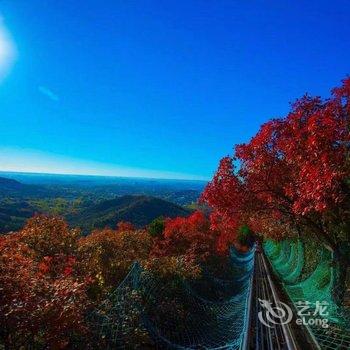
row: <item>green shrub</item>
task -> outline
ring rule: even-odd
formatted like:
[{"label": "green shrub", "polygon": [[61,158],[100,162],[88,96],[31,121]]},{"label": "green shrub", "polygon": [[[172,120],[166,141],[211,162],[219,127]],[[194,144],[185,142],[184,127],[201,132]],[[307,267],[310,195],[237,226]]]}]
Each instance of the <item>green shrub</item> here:
[{"label": "green shrub", "polygon": [[159,217],[155,219],[149,224],[148,229],[149,234],[154,237],[158,237],[162,235],[163,235],[164,230],[165,226],[165,220],[163,217]]},{"label": "green shrub", "polygon": [[237,241],[242,245],[248,246],[249,247],[253,246],[254,243],[256,239],[255,234],[247,225],[244,225],[240,227],[238,231]]}]

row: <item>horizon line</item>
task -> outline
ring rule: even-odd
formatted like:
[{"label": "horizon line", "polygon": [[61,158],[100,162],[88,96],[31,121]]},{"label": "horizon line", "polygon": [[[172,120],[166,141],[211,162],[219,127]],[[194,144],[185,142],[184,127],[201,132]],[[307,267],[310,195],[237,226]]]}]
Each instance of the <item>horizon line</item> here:
[{"label": "horizon line", "polygon": [[0,169],[0,173],[24,174],[37,175],[45,175],[68,176],[77,176],[96,177],[100,177],[126,179],[130,178],[134,179],[151,180],[160,180],[183,181],[189,181],[204,182],[208,182],[211,180],[209,179],[206,180],[202,179],[180,178],[162,177],[158,177],[136,176],[131,176],[133,175],[128,176],[101,174],[94,174],[72,173],[64,173],[46,172],[28,171],[8,170],[4,170]]}]

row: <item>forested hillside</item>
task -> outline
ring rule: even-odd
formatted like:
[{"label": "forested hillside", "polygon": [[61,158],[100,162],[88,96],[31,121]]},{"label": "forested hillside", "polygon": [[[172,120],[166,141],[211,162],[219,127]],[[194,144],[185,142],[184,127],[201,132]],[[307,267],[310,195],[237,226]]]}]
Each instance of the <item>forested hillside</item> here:
[{"label": "forested hillside", "polygon": [[86,233],[87,229],[114,225],[121,220],[127,220],[139,227],[147,224],[156,217],[161,216],[171,217],[188,215],[192,211],[185,208],[189,207],[196,208],[196,203],[205,183],[193,181],[179,181],[147,179],[115,178],[101,177],[11,173],[2,173],[0,180],[0,233],[19,230],[24,224],[27,219],[37,213],[56,215],[66,218],[73,225],[80,225]]},{"label": "forested hillside", "polygon": [[140,228],[148,224],[156,218],[161,216],[166,217],[179,217],[187,216],[192,212],[182,207],[167,201],[158,198],[147,196],[133,196],[127,195],[104,201],[88,208],[80,213],[68,217],[69,222],[74,226],[80,227],[87,231],[97,228],[101,228],[108,227],[112,228],[116,227],[117,223],[121,221],[126,221],[131,223]]}]

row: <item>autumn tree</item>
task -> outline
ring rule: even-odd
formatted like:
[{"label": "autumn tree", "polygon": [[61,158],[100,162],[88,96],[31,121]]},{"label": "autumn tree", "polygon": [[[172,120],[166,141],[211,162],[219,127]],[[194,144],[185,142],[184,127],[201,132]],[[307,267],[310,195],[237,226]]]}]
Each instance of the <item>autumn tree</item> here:
[{"label": "autumn tree", "polygon": [[151,249],[152,239],[147,231],[141,230],[131,231],[129,225],[126,231],[121,229],[126,226],[119,225],[117,231],[111,229],[95,230],[90,235],[83,237],[79,240],[78,253],[79,265],[81,270],[81,274],[90,276],[94,279],[92,291],[95,298],[100,298],[113,288],[117,287],[129,270],[134,262],[137,261],[142,264],[148,257]]},{"label": "autumn tree", "polygon": [[250,142],[236,146],[234,156],[223,158],[215,175],[204,191],[201,199],[213,208],[213,226],[223,225],[225,241],[229,243],[240,225],[247,224],[256,232],[261,233],[267,237],[282,238],[288,236],[304,235],[318,239],[332,251],[337,260],[348,263],[348,256],[344,250],[345,242],[350,242],[350,196],[349,138],[350,122],[350,79],[345,79],[341,87],[333,90],[331,98],[326,100],[316,97],[305,96],[292,105],[291,111],[285,118],[275,119],[264,124]]},{"label": "autumn tree", "polygon": [[85,315],[90,305],[86,292],[88,283],[83,276],[77,276],[75,269],[76,260],[73,254],[77,239],[77,231],[69,230],[67,225],[61,219],[44,216],[36,216],[27,223],[22,231],[1,237],[0,242],[0,333],[6,348],[12,349],[25,348],[41,348],[48,347],[54,349],[66,348],[73,345],[73,339],[85,339],[89,333],[85,320]]},{"label": "autumn tree", "polygon": [[157,237],[151,252],[151,257],[161,259],[165,265],[169,265],[167,268],[174,267],[173,271],[175,274],[180,272],[187,277],[198,274],[200,271],[199,264],[207,259],[215,251],[216,237],[215,231],[211,230],[209,221],[202,212],[197,211],[188,217],[179,217],[171,219],[169,218],[165,219],[163,235]]}]

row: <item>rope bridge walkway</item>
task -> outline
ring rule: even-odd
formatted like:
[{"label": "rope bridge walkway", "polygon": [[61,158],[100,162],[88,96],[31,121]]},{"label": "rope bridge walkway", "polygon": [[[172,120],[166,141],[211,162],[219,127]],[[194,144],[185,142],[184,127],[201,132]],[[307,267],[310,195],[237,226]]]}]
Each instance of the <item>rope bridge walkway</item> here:
[{"label": "rope bridge walkway", "polygon": [[[131,339],[136,339],[143,344],[139,349],[239,349],[245,346],[249,323],[248,306],[251,293],[254,262],[254,250],[244,254],[240,253],[234,249],[230,250],[230,263],[233,274],[231,279],[220,279],[212,275],[209,271],[205,271],[201,280],[193,282],[187,282],[183,280],[167,281],[158,278],[142,268],[139,264],[135,263],[124,280],[91,318],[91,322],[101,338],[105,339],[107,349],[133,349],[138,347],[131,344]],[[149,340],[143,338],[146,334],[150,336]]]},{"label": "rope bridge walkway", "polygon": [[[256,254],[255,248],[244,254],[231,247],[229,258],[230,278],[222,279],[204,267],[201,278],[193,281],[161,278],[142,268],[138,263],[134,263],[128,274],[120,285],[111,293],[109,297],[89,319],[99,339],[104,339],[106,349],[202,349],[221,350],[255,349],[268,350],[325,349],[350,349],[350,326],[348,309],[339,302],[335,280],[336,271],[331,263],[331,255],[325,250],[321,250],[317,261],[310,261],[310,257],[305,250],[305,244],[300,241],[284,241],[280,243],[268,241],[264,244],[265,254]],[[284,323],[264,324],[260,317],[270,305],[278,306],[282,304],[279,292],[274,283],[269,266],[282,283],[283,288],[294,306],[291,317],[295,321],[300,301],[309,303],[309,309],[314,310],[319,302],[327,302],[328,328],[311,322],[296,331],[294,327]],[[311,341],[299,342],[304,335]],[[269,264],[264,255],[268,257]]]}]

